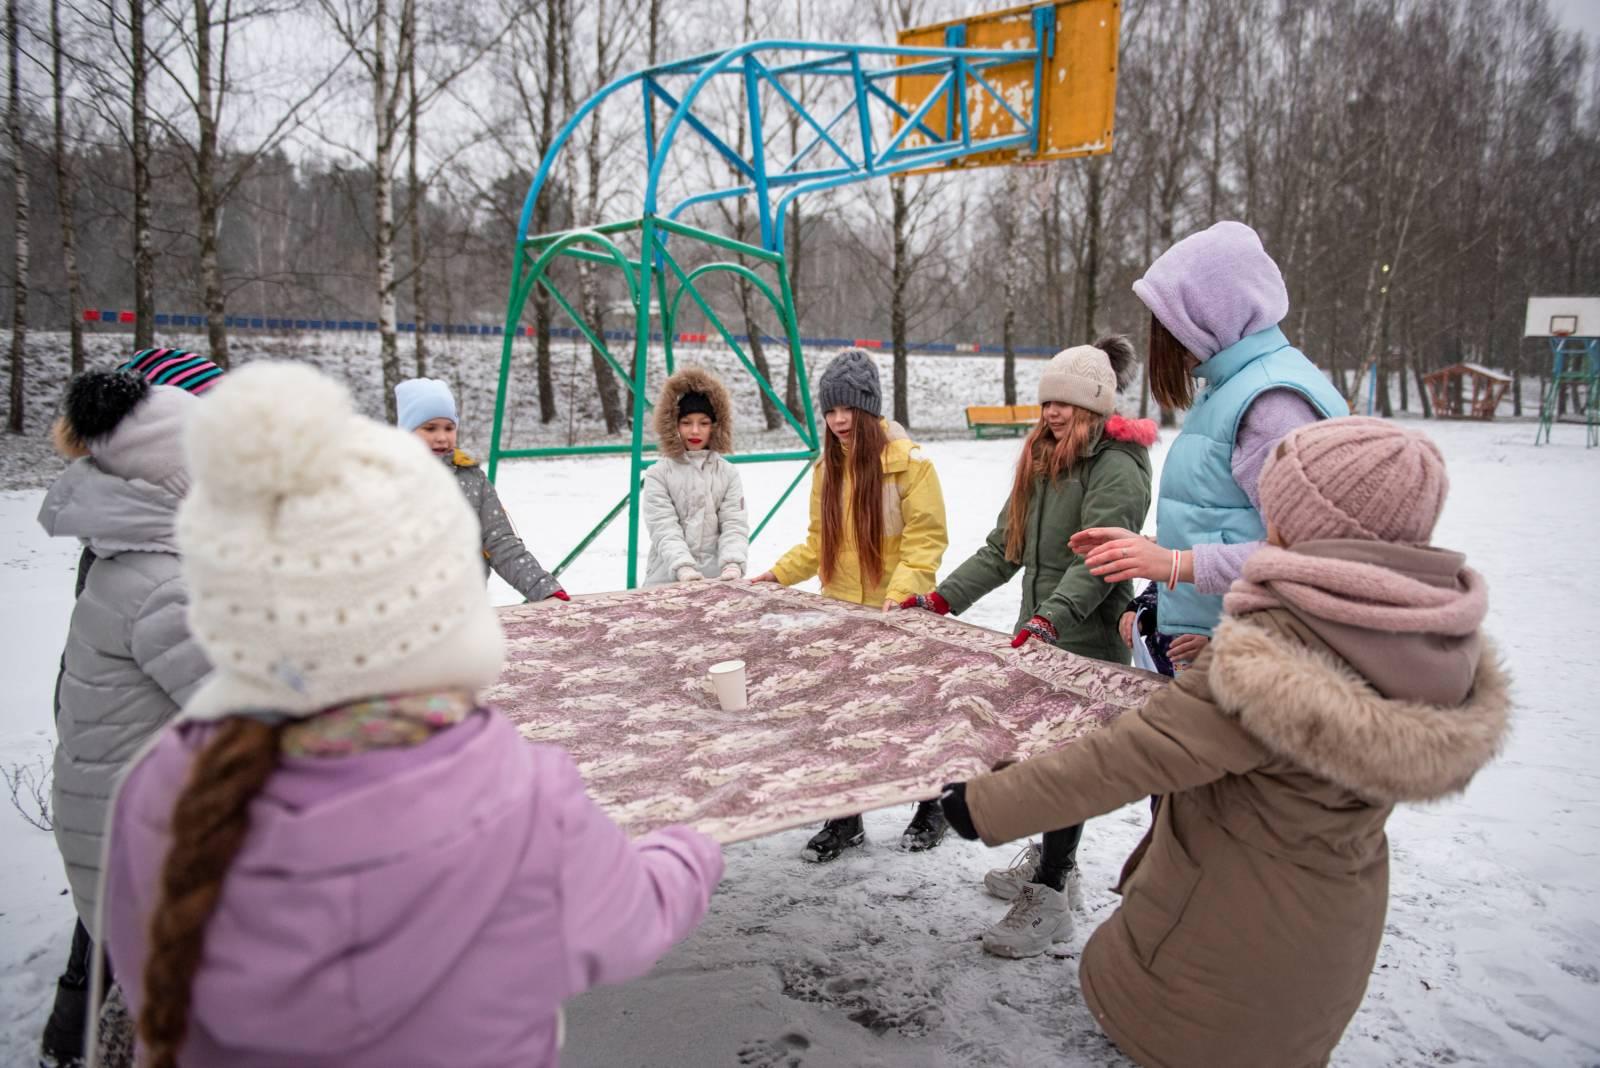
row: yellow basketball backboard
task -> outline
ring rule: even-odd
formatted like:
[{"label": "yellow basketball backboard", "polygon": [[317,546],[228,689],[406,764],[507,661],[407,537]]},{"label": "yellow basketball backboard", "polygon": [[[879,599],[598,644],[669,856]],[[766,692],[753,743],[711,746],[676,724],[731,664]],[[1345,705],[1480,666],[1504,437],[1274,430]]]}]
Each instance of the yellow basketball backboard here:
[{"label": "yellow basketball backboard", "polygon": [[[1052,4],[1033,4],[901,31],[897,41],[902,46],[1032,50],[1037,36],[1050,36],[1040,75],[1044,95],[1037,149],[1027,146],[965,156],[928,170],[945,170],[1102,154],[1112,151],[1121,0],[1063,0]],[[938,144],[941,139],[960,139],[963,133],[959,102],[964,97],[973,140],[1000,137],[1027,129],[988,92],[991,87],[1023,119],[1031,117],[1036,77],[1035,62],[1031,59],[986,69],[980,75],[969,74],[963,93],[947,88],[905,142],[907,148]],[[911,115],[939,88],[939,73],[897,76],[894,96]],[[1054,10],[1053,28],[1048,17],[1034,13]],[[913,65],[917,60],[902,56],[901,66]],[[905,120],[896,119],[896,132]]]}]

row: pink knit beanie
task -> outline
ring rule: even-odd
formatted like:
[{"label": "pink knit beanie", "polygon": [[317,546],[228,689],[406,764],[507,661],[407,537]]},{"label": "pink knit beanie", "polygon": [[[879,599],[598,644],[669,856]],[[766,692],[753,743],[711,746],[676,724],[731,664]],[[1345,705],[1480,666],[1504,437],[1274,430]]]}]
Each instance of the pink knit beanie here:
[{"label": "pink knit beanie", "polygon": [[1258,485],[1262,517],[1287,545],[1317,539],[1358,539],[1423,545],[1430,540],[1449,488],[1443,456],[1428,436],[1384,420],[1365,417],[1347,417],[1309,424],[1290,433],[1277,446],[1265,466]]}]

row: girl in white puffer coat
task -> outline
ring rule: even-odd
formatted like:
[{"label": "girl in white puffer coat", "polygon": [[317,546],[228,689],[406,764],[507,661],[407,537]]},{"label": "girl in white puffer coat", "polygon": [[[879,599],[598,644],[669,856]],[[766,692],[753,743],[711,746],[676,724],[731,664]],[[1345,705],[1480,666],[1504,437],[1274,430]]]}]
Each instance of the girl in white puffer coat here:
[{"label": "girl in white puffer coat", "polygon": [[644,475],[641,502],[651,541],[645,586],[706,578],[737,579],[743,576],[748,554],[749,529],[741,481],[735,466],[722,455],[732,451],[732,402],[724,385],[709,372],[699,367],[685,367],[667,379],[655,409],[655,427],[659,442],[659,458]]}]

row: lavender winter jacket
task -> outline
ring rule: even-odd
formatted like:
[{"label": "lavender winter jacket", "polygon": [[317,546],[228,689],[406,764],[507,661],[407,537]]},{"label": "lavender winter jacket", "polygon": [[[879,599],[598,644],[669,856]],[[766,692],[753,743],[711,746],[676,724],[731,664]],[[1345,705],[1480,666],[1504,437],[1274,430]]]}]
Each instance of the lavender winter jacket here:
[{"label": "lavender winter jacket", "polygon": [[[586,795],[575,765],[560,748],[530,745],[497,713],[485,712],[413,749],[380,750],[344,759],[286,758],[250,809],[251,829],[208,928],[203,962],[195,982],[184,1068],[443,1066],[471,1068],[557,1064],[557,1009],[562,1001],[596,984],[636,978],[698,924],[723,870],[719,846],[690,828],[667,828],[632,842]],[[120,977],[142,977],[147,951],[147,925],[168,840],[169,811],[211,727],[189,725],[167,733],[129,774],[114,808],[105,923],[112,966]],[[137,980],[124,984],[135,1019],[144,994]]]}]

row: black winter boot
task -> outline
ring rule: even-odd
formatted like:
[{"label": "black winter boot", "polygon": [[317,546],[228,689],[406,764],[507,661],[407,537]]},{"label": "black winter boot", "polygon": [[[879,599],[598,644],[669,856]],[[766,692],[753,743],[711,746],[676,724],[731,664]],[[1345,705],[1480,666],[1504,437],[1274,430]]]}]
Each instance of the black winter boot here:
[{"label": "black winter boot", "polygon": [[66,968],[59,978],[54,1003],[43,1034],[40,1047],[40,1063],[43,1068],[79,1068],[85,1061],[86,1016],[88,1007],[90,962],[93,944],[80,921],[75,929]]},{"label": "black winter boot", "polygon": [[810,839],[800,854],[802,859],[814,863],[825,863],[836,859],[847,849],[859,846],[865,841],[864,828],[861,815],[827,821],[822,829]]},{"label": "black winter boot", "polygon": [[914,816],[902,835],[901,846],[903,850],[914,852],[931,850],[939,844],[946,832],[948,823],[938,799],[919,803]]}]

